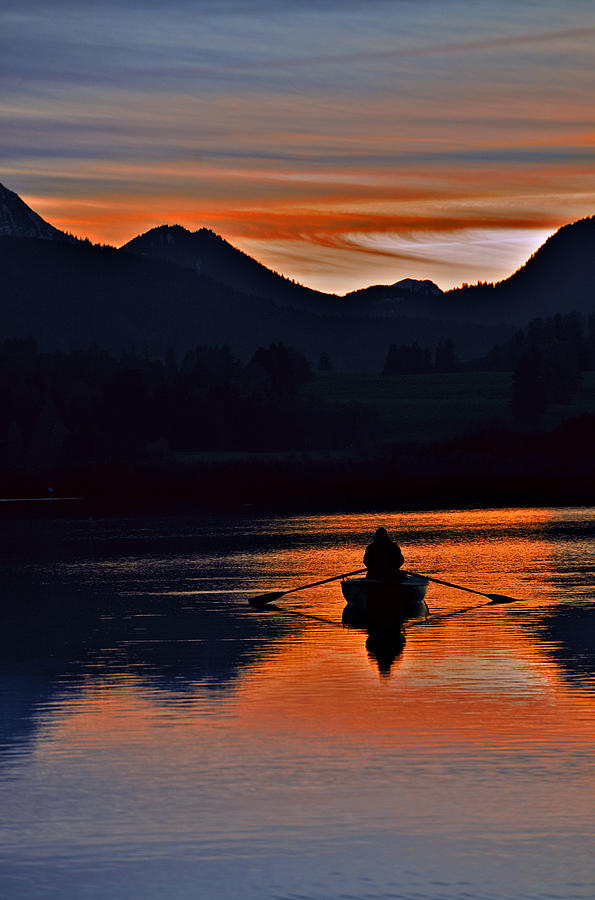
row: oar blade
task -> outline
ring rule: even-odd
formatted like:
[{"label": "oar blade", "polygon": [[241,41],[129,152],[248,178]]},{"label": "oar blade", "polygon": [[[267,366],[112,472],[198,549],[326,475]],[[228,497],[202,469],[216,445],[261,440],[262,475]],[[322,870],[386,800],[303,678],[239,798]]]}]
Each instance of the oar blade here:
[{"label": "oar blade", "polygon": [[522,602],[517,598],[512,597],[505,595],[497,594],[491,593],[493,594],[487,594],[484,596],[490,597],[490,604],[503,604],[515,602]]},{"label": "oar blade", "polygon": [[284,595],[285,592],[271,592],[259,595],[258,595],[248,600],[249,605],[254,608],[264,608],[268,604],[274,602]]}]

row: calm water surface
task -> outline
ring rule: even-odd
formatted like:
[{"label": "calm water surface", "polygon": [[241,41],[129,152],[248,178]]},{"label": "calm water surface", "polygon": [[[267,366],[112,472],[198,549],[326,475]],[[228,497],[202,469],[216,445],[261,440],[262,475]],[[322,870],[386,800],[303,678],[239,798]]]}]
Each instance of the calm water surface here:
[{"label": "calm water surface", "polygon": [[[276,518],[207,519],[199,517],[67,518],[48,511],[30,519],[0,522],[3,620],[0,683],[0,896],[8,898],[320,898],[475,898],[593,898],[595,891],[595,625],[593,579],[595,509],[513,509]],[[246,600],[258,592],[292,587],[359,567],[364,547],[379,523],[398,535],[409,568],[474,588],[519,597],[515,604],[487,607],[481,597],[434,585],[427,592],[432,618],[407,624],[405,646],[371,647],[364,630],[341,627],[341,590],[337,582],[282,598],[276,610],[253,611]]]}]

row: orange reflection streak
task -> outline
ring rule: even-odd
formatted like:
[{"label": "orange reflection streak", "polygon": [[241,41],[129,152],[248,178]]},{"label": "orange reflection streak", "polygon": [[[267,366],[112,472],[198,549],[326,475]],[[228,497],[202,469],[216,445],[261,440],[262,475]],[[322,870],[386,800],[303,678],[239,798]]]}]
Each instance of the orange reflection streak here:
[{"label": "orange reflection streak", "polygon": [[129,676],[124,683],[86,688],[79,697],[60,707],[49,726],[53,746],[63,742],[71,754],[91,743],[105,746],[152,745],[156,754],[192,745],[207,753],[200,736],[220,727],[227,733],[226,719],[232,714],[234,730],[249,742],[273,735],[280,744],[324,740],[339,741],[344,749],[396,740],[400,746],[422,744],[423,753],[448,745],[478,755],[488,748],[504,752],[526,748],[535,752],[561,742],[592,749],[590,736],[585,733],[585,710],[575,704],[561,716],[566,688],[558,672],[527,636],[506,630],[505,616],[478,630],[472,643],[464,642],[464,656],[452,658],[452,645],[457,643],[456,633],[469,627],[461,622],[425,629],[423,642],[411,629],[402,659],[396,661],[391,681],[380,679],[364,648],[364,635],[356,631],[334,632],[331,647],[327,628],[307,629],[307,637],[296,635],[295,643],[281,644],[243,676],[237,695],[209,702],[195,692],[181,698],[166,691],[148,691],[141,680]]},{"label": "orange reflection streak", "polygon": [[[213,754],[231,738],[255,745],[272,737],[279,748],[332,741],[356,761],[361,745],[415,747],[417,753],[440,753],[449,747],[472,758],[489,752],[506,753],[523,749],[546,757],[556,766],[555,746],[593,751],[591,735],[585,725],[592,713],[592,696],[568,685],[565,672],[549,654],[541,632],[540,610],[556,604],[556,586],[548,575],[557,571],[556,544],[547,540],[548,525],[555,523],[555,513],[537,509],[515,509],[284,518],[268,523],[271,533],[301,535],[300,549],[267,555],[267,564],[279,573],[287,572],[287,588],[304,580],[297,575],[307,565],[322,576],[356,568],[361,555],[353,549],[380,523],[401,538],[407,567],[473,588],[517,596],[520,603],[479,609],[429,624],[408,624],[406,646],[393,663],[391,679],[380,676],[365,647],[366,632],[340,627],[342,598],[336,583],[279,602],[293,614],[294,630],[281,629],[277,644],[263,643],[263,656],[245,668],[236,683],[214,696],[200,682],[186,682],[181,692],[129,673],[97,685],[89,682],[82,691],[56,703],[43,729],[71,749],[95,742],[115,746],[152,744],[156,751]],[[435,615],[480,605],[487,600],[440,587],[431,587],[427,598]],[[245,614],[284,618],[283,611]],[[317,549],[306,552],[314,534],[321,538]],[[570,520],[581,523],[582,511],[569,512]],[[337,539],[331,546],[323,541],[327,532]],[[307,619],[308,613],[329,620]]]},{"label": "orange reflection streak", "polygon": [[[254,681],[245,687],[247,697],[238,709],[247,730],[289,731],[304,738],[323,735],[343,741],[380,740],[392,735],[405,742],[416,741],[421,734],[430,741],[512,746],[533,746],[546,732],[553,742],[561,736],[585,742],[583,717],[561,723],[552,703],[553,696],[564,687],[556,673],[527,641],[516,640],[503,645],[496,635],[479,641],[471,648],[467,639],[463,644],[465,658],[453,658],[441,643],[465,625],[450,625],[429,629],[420,653],[418,633],[411,629],[402,658],[395,661],[390,694],[364,649],[365,634],[347,635],[341,661],[329,657],[327,636],[322,632],[304,647],[287,648],[257,668]],[[299,696],[291,686],[300,683]]]}]

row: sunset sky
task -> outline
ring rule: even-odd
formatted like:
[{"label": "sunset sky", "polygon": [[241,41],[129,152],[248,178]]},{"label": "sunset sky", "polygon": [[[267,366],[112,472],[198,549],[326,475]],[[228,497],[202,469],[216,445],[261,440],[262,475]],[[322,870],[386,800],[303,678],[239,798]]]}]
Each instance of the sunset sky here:
[{"label": "sunset sky", "polygon": [[365,3],[348,0],[171,0],[103,0],[99,5],[70,0],[4,0],[0,14],[2,89],[0,100],[1,153],[0,180],[54,225],[82,236],[119,245],[154,225],[179,223],[189,228],[209,227],[269,266],[313,287],[342,292],[372,283],[393,282],[405,277],[432,278],[442,287],[507,276],[560,225],[595,213],[595,5],[592,0],[369,0]]}]

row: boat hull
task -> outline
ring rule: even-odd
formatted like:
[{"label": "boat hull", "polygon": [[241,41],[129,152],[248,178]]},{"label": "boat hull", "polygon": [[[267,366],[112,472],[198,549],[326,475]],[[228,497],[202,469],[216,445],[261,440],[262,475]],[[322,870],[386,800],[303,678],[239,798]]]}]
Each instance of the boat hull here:
[{"label": "boat hull", "polygon": [[416,576],[405,576],[402,581],[386,582],[363,578],[345,579],[341,582],[342,593],[347,603],[343,615],[343,621],[347,624],[363,624],[387,628],[400,627],[405,620],[428,615],[428,608],[425,601],[425,596],[428,584],[426,579]]}]

